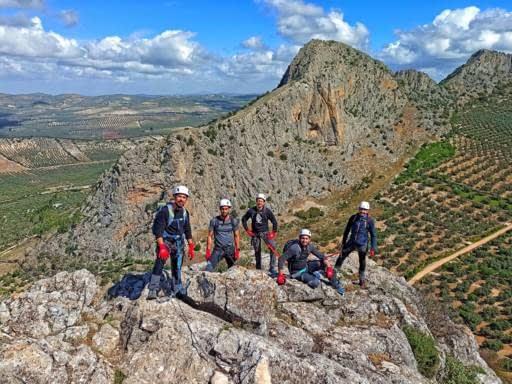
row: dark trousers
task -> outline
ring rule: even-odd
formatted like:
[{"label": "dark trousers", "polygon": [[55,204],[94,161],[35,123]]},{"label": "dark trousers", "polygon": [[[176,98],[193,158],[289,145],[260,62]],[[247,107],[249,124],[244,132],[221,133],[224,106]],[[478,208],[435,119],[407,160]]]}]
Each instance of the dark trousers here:
[{"label": "dark trousers", "polygon": [[349,242],[342,248],[341,253],[337,260],[335,264],[335,268],[337,269],[341,268],[342,265],[345,260],[353,251],[357,250],[359,258],[359,276],[360,280],[365,280],[366,259],[367,247],[365,246],[358,246],[355,244]]},{"label": "dark trousers", "polygon": [[222,247],[218,246],[214,246],[214,248],[210,259],[207,264],[206,271],[211,272],[215,270],[219,262],[224,258],[228,266],[228,268],[232,267],[235,263],[234,256],[234,250],[235,250],[234,246],[230,245],[231,246],[226,246]]},{"label": "dark trousers", "polygon": [[[180,289],[182,284],[181,275],[181,271],[183,262],[184,248],[184,243],[182,239],[175,240],[169,239],[164,239],[165,243],[166,243],[170,250],[170,254],[171,272],[173,279],[173,285],[174,289]],[[160,287],[160,278],[162,275],[165,261],[157,257],[155,261],[154,266],[152,272],[152,278],[149,284],[149,290],[154,289],[158,290]]]},{"label": "dark trousers", "polygon": [[[324,274],[324,264],[320,261],[313,260],[315,261],[308,261],[307,266],[307,270],[302,273],[295,273],[295,274],[290,271],[291,276],[296,279],[306,284],[312,288],[317,288],[321,283],[321,279]],[[329,283],[336,289],[342,287],[335,274]]]},{"label": "dark trousers", "polygon": [[272,250],[276,250],[276,244],[274,240],[267,239],[267,232],[261,232],[255,234],[255,236],[251,239],[251,243],[253,247],[255,253],[256,265],[256,269],[262,270],[261,261],[261,240],[266,243],[270,253],[270,259],[269,272],[276,272],[276,256]]}]

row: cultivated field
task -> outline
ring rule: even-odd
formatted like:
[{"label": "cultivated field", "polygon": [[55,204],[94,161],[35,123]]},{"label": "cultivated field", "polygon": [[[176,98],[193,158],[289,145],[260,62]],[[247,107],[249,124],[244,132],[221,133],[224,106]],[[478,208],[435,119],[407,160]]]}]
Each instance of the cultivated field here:
[{"label": "cultivated field", "polygon": [[446,264],[439,270],[422,280],[423,289],[434,293],[443,303],[452,308],[452,317],[467,324],[475,334],[480,345],[493,352],[487,352],[488,360],[492,360],[494,369],[511,372],[512,342],[512,234],[508,233],[500,237],[470,253]]},{"label": "cultivated field", "polygon": [[0,222],[2,230],[0,234],[0,251],[6,248],[34,235],[42,234],[52,230],[66,231],[72,223],[79,219],[78,209],[84,201],[89,189],[93,187],[102,173],[114,163],[111,161],[94,163],[74,164],[47,169],[39,169],[9,174],[0,174]]},{"label": "cultivated field", "polygon": [[54,96],[41,94],[25,95],[0,95],[0,137],[53,137],[79,139],[115,139],[168,133],[174,128],[186,126],[198,126],[240,108],[252,99],[254,95],[241,96],[227,95],[179,96],[111,95],[107,96],[89,97],[77,95],[62,95]]}]

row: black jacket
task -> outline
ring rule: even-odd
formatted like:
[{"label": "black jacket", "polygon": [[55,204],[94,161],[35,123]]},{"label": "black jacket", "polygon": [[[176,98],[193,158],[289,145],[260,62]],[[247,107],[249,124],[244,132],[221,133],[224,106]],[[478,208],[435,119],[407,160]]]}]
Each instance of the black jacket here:
[{"label": "black jacket", "polygon": [[258,211],[257,207],[252,207],[246,212],[242,218],[242,224],[245,230],[248,231],[248,220],[251,219],[251,223],[252,231],[256,233],[267,232],[269,231],[269,221],[272,223],[273,231],[277,231],[278,226],[277,221],[273,213],[270,209],[265,206],[262,211]]},{"label": "black jacket", "polygon": [[174,207],[174,220],[169,224],[169,211],[168,204],[159,210],[157,214],[153,223],[152,231],[156,238],[164,237],[164,231],[171,235],[182,235],[184,234],[187,240],[192,239],[192,232],[190,222],[190,218],[188,212],[185,219],[183,219],[185,210],[186,209],[182,208]]}]

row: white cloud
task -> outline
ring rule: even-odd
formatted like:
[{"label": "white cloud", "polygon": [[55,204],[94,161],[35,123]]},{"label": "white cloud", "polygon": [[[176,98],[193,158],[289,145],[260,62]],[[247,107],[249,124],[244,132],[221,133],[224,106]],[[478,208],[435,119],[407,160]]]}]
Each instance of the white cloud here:
[{"label": "white cloud", "polygon": [[282,36],[296,44],[304,44],[312,39],[337,40],[361,49],[366,49],[369,42],[369,32],[364,24],[357,22],[353,26],[344,20],[344,16],[342,12],[335,10],[326,12],[322,7],[299,0],[261,0],[266,4],[277,12],[278,19],[277,23],[278,31]]},{"label": "white cloud", "polygon": [[71,27],[76,26],[79,22],[79,13],[74,10],[63,10],[59,12],[59,16],[61,20],[66,27]]},{"label": "white cloud", "polygon": [[26,8],[39,9],[44,8],[45,4],[45,0],[0,0],[0,8]]},{"label": "white cloud", "polygon": [[408,31],[396,31],[397,40],[389,44],[380,52],[379,56],[388,63],[398,68],[425,68],[439,80],[448,74],[457,66],[465,62],[471,54],[482,48],[512,52],[512,13],[502,9],[490,9],[482,11],[478,7],[471,6],[466,8],[445,10],[435,17],[431,24],[422,25]]},{"label": "white cloud", "polygon": [[265,46],[260,36],[253,36],[249,38],[242,42],[243,47],[250,49],[257,50],[265,48]]},{"label": "white cloud", "polygon": [[0,25],[0,54],[15,56],[30,57],[53,58],[66,58],[77,57],[81,55],[81,50],[76,40],[66,38],[54,32],[48,32],[43,29],[41,21],[38,17],[32,17],[30,27],[17,27],[5,25]]}]

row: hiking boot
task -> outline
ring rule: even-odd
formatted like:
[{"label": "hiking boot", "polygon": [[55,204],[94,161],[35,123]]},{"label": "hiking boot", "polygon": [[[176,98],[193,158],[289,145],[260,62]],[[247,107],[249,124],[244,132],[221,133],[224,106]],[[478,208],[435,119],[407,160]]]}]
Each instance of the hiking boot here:
[{"label": "hiking boot", "polygon": [[366,289],[367,287],[366,281],[365,280],[361,280],[359,284],[361,288],[362,289]]},{"label": "hiking boot", "polygon": [[157,299],[157,290],[153,289],[149,290],[147,297],[147,300],[153,300]]},{"label": "hiking boot", "polygon": [[278,272],[275,270],[270,270],[268,273],[268,275],[272,278],[276,278],[278,276]]}]

